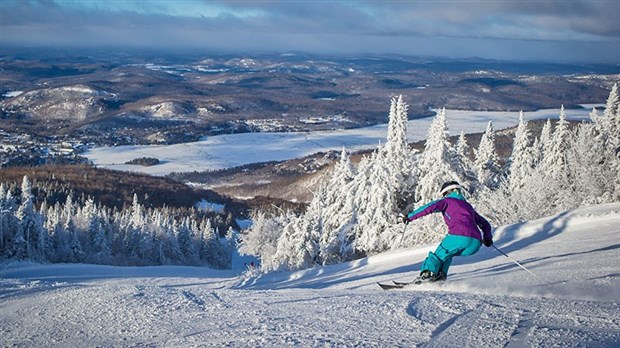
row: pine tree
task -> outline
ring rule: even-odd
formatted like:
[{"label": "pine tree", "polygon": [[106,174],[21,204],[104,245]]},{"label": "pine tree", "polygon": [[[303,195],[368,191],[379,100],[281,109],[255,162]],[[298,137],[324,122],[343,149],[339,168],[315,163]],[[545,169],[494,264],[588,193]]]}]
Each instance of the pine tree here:
[{"label": "pine tree", "polygon": [[530,142],[530,134],[527,123],[524,119],[524,117],[522,110],[519,115],[519,123],[515,134],[515,138],[513,144],[513,149],[509,167],[510,171],[508,180],[510,184],[510,189],[514,191],[519,189],[528,183],[528,177],[531,173],[534,167],[534,156],[532,150],[532,146]]},{"label": "pine tree", "polygon": [[355,229],[356,238],[355,243],[355,249],[365,253],[374,253],[383,251],[389,248],[391,239],[389,235],[391,230],[390,225],[396,222],[394,218],[397,212],[396,191],[394,188],[394,184],[390,179],[390,174],[389,170],[385,164],[384,155],[382,151],[376,151],[370,158],[368,167],[366,185],[356,205],[358,209],[357,216],[357,225]]},{"label": "pine tree", "polygon": [[81,262],[84,258],[85,254],[82,247],[82,244],[79,238],[78,232],[74,231],[71,235],[70,246],[69,245],[71,252],[70,261],[75,263],[76,262]]},{"label": "pine tree", "polygon": [[17,208],[15,200],[12,195],[11,191],[7,189],[4,183],[0,183],[0,257],[9,255],[10,244],[17,228],[16,223],[15,212]]},{"label": "pine tree", "polygon": [[278,242],[283,232],[285,226],[289,225],[290,221],[296,218],[291,212],[283,212],[283,214],[272,217],[268,217],[263,211],[256,211],[252,213],[252,226],[240,236],[241,243],[238,249],[241,255],[252,255],[257,256],[260,260],[261,269],[265,271],[275,270],[278,267],[273,260],[277,251]]},{"label": "pine tree", "polygon": [[302,239],[298,237],[301,235],[301,222],[299,217],[294,217],[288,224],[284,226],[282,233],[279,237],[276,247],[276,251],[273,256],[271,263],[274,270],[299,270],[305,263],[305,257],[303,248],[301,248]]},{"label": "pine tree", "polygon": [[401,165],[408,162],[409,158],[408,154],[409,150],[409,146],[407,140],[408,118],[408,105],[404,102],[402,94],[399,96],[391,99],[391,103],[388,126],[387,141],[383,149],[386,154],[385,158],[392,162],[391,165]]},{"label": "pine tree", "polygon": [[550,178],[556,180],[566,176],[566,169],[567,161],[566,156],[569,145],[570,132],[568,127],[568,123],[563,105],[562,105],[560,113],[559,120],[556,125],[550,142],[549,151],[545,153],[544,164],[544,168],[547,172]]},{"label": "pine tree", "polygon": [[105,262],[108,260],[111,254],[110,249],[110,243],[106,234],[106,232],[99,219],[94,219],[88,232],[93,236],[92,246],[93,244],[93,252],[95,253],[95,257],[100,263]]},{"label": "pine tree", "polygon": [[139,229],[145,224],[145,215],[143,206],[139,203],[137,194],[135,193],[134,192],[131,211],[131,224],[134,228]]},{"label": "pine tree", "polygon": [[458,174],[455,168],[459,165],[453,162],[455,158],[454,151],[449,141],[449,134],[445,108],[440,110],[430,126],[424,150],[417,163],[416,172],[418,179],[418,183],[416,188],[415,201],[419,204],[425,204],[433,200],[436,196],[442,184],[447,181],[458,180]]},{"label": "pine tree", "polygon": [[552,129],[551,120],[547,119],[546,123],[544,124],[540,134],[538,150],[537,152],[539,156],[535,157],[537,165],[542,164],[547,153],[551,152],[552,140]]},{"label": "pine tree", "polygon": [[475,161],[474,165],[480,185],[486,186],[487,188],[494,189],[498,187],[501,173],[501,169],[499,165],[497,153],[495,147],[495,133],[493,128],[492,121],[489,121],[485,132],[482,136],[478,149],[475,152]]},{"label": "pine tree", "polygon": [[64,205],[62,217],[63,221],[67,221],[69,219],[73,219],[76,213],[76,211],[75,206],[73,202],[72,193],[68,194]]},{"label": "pine tree", "polygon": [[571,143],[566,156],[567,161],[568,179],[564,185],[571,188],[571,200],[575,207],[583,203],[591,204],[595,204],[607,202],[610,197],[610,191],[614,189],[610,185],[608,168],[601,164],[605,163],[602,158],[603,149],[596,136],[593,124],[583,123],[578,126],[570,135]]},{"label": "pine tree", "polygon": [[195,264],[198,262],[199,258],[197,247],[191,230],[189,218],[184,218],[182,222],[177,227],[177,231],[176,233],[178,241],[179,246],[181,251],[184,256],[184,261],[191,264]]},{"label": "pine tree", "polygon": [[210,219],[205,219],[200,226],[201,237],[200,246],[200,258],[213,267],[219,268],[223,268],[227,265],[222,260],[226,260],[226,256],[219,240],[219,236],[217,236],[215,231],[212,226]]},{"label": "pine tree", "polygon": [[348,193],[351,188],[350,184],[354,177],[354,169],[351,163],[349,156],[343,147],[339,162],[334,167],[333,173],[324,190],[325,196],[322,231],[319,242],[320,254],[320,261],[323,265],[341,262],[349,259],[352,255],[352,244],[353,228],[355,224],[355,208],[352,197]]},{"label": "pine tree", "polygon": [[596,141],[596,145],[599,149],[599,159],[604,167],[610,169],[610,179],[605,180],[609,185],[605,192],[605,201],[620,200],[620,178],[617,174],[620,170],[620,99],[617,82],[612,88],[608,97],[603,115],[599,115],[595,110],[591,113]]},{"label": "pine tree", "polygon": [[415,185],[415,177],[413,174],[414,163],[413,158],[413,152],[409,145],[407,140],[408,124],[408,105],[404,102],[402,94],[396,98],[392,98],[389,119],[387,141],[381,149],[387,172],[390,181],[394,192],[394,199],[400,210],[404,209],[413,198]]},{"label": "pine tree", "polygon": [[456,163],[456,172],[459,178],[458,182],[462,184],[465,187],[475,187],[477,183],[477,179],[475,174],[473,170],[473,163],[470,158],[469,155],[470,150],[463,130],[462,129],[456,145],[454,153],[455,159],[451,162]]},{"label": "pine tree", "polygon": [[46,233],[43,231],[42,222],[34,208],[33,198],[30,181],[27,176],[24,176],[21,188],[21,203],[16,213],[16,216],[18,220],[18,228],[20,236],[23,238],[26,244],[26,257],[40,260],[44,258],[46,241]]},{"label": "pine tree", "polygon": [[278,240],[276,253],[274,255],[273,261],[278,269],[298,270],[308,268],[313,266],[319,264],[319,240],[322,230],[322,216],[324,196],[324,186],[320,186],[305,213],[298,217],[294,218],[285,226],[282,234]]}]

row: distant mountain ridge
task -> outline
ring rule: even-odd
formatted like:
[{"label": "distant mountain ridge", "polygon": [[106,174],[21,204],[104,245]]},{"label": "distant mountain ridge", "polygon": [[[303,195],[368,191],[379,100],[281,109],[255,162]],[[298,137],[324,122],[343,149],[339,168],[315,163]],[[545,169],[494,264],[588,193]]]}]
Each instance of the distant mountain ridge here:
[{"label": "distant mountain ridge", "polygon": [[[591,65],[509,62],[475,59],[445,59],[388,55],[380,56],[319,56],[302,53],[235,56],[231,55],[131,54],[120,52],[96,52],[87,56],[77,53],[17,53],[10,50],[1,59],[0,113],[5,131],[19,129],[43,136],[66,134],[100,144],[130,144],[177,143],[195,140],[204,135],[256,131],[307,131],[362,127],[385,122],[387,118],[386,102],[392,95],[405,94],[410,102],[410,118],[431,116],[430,108],[442,107],[473,110],[532,110],[564,105],[568,108],[579,104],[603,100],[613,80],[617,80],[620,69],[617,65]],[[319,119],[328,122],[306,122]]]}]

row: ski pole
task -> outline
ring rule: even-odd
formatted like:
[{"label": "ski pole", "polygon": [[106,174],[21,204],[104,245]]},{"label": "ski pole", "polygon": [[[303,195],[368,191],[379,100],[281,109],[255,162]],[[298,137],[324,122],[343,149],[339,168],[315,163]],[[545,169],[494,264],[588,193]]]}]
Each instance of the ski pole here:
[{"label": "ski pole", "polygon": [[406,223],[404,223],[404,227],[402,232],[401,235],[401,239],[399,243],[399,246],[402,245],[403,239],[404,241],[404,237],[406,230],[408,224]]},{"label": "ski pole", "polygon": [[496,250],[516,264],[524,270],[539,280],[545,283],[546,284],[548,284],[545,280],[541,278],[532,272],[516,260],[511,257],[503,251],[496,246],[494,245],[492,245]]}]

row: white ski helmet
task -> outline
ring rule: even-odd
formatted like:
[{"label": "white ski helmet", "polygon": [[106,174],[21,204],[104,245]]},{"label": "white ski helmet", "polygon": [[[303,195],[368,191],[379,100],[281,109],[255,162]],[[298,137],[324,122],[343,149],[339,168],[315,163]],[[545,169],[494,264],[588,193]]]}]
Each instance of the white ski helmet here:
[{"label": "white ski helmet", "polygon": [[462,188],[460,184],[458,182],[454,181],[450,181],[443,184],[440,191],[440,195],[443,196],[455,189],[462,190]]}]

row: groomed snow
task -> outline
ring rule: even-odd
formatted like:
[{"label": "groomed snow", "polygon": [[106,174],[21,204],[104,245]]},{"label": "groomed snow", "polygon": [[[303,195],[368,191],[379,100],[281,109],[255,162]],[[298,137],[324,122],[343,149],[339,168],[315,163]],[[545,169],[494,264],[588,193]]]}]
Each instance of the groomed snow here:
[{"label": "groomed snow", "polygon": [[[100,167],[125,171],[141,172],[153,175],[166,175],[172,172],[186,172],[224,169],[254,163],[286,160],[303,157],[319,152],[333,150],[340,151],[344,145],[350,151],[374,148],[386,141],[387,124],[357,129],[302,133],[248,133],[212,136],[197,142],[168,145],[102,147],[89,150],[83,155]],[[453,135],[458,135],[462,129],[466,133],[484,132],[489,121],[493,122],[495,129],[499,130],[517,125],[519,121],[519,112],[493,112],[446,110],[449,127]],[[408,140],[412,143],[426,138],[432,118],[409,120],[408,129]],[[546,109],[524,114],[526,120],[541,119],[558,119],[561,109]],[[596,104],[588,104],[582,109],[566,109],[566,115],[568,120],[580,120],[589,119],[589,113]],[[148,167],[124,164],[127,162],[140,157],[159,158],[160,164]]]},{"label": "groomed snow", "polygon": [[446,284],[382,291],[375,282],[395,279],[408,280],[416,274],[424,257],[434,246],[394,251],[348,263],[296,272],[275,273],[256,278],[240,277],[240,270],[220,271],[194,267],[121,267],[82,265],[41,265],[29,263],[0,264],[0,347],[282,347],[286,346],[323,347],[619,347],[620,340],[620,202],[583,208],[544,219],[499,228],[495,233],[496,245],[533,272],[532,276],[492,248],[484,248],[475,256],[456,258]]}]

